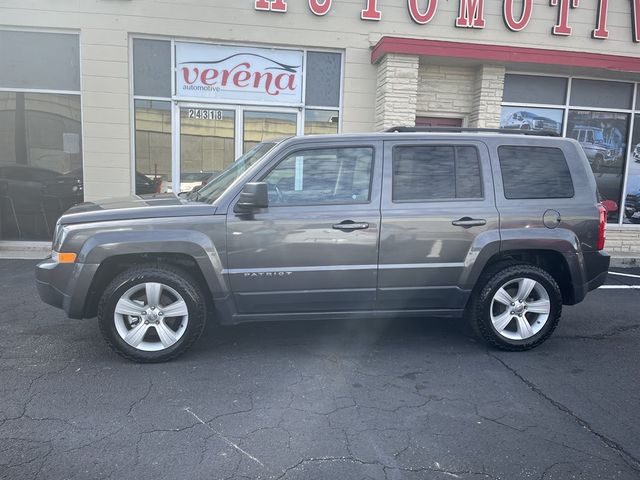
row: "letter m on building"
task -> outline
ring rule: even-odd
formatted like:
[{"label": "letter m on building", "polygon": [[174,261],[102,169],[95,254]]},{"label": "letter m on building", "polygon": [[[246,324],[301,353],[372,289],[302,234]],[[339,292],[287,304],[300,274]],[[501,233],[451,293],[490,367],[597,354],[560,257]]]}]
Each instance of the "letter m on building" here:
[{"label": "letter m on building", "polygon": [[484,11],[484,0],[460,0],[459,14],[455,23],[456,27],[475,28],[485,28],[485,22],[483,13]]}]

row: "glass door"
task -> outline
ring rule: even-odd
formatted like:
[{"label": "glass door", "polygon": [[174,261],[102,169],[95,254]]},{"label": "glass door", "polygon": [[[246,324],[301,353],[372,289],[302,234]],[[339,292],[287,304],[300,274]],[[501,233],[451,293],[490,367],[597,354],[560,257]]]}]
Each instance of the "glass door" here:
[{"label": "glass door", "polygon": [[277,108],[225,105],[217,106],[209,104],[181,104],[174,107],[174,130],[178,133],[173,136],[173,150],[174,154],[171,186],[173,192],[188,192],[205,184],[211,176],[220,173],[239,157],[261,142],[295,135],[302,132],[301,115],[296,108]]},{"label": "glass door", "polygon": [[254,107],[246,107],[242,109],[242,118],[243,122],[242,131],[242,145],[243,153],[247,152],[257,144],[263,141],[277,139],[296,135],[299,131],[299,116],[297,110],[287,109],[281,109],[277,110],[269,109],[258,109]]},{"label": "glass door", "polygon": [[[174,191],[187,192],[204,185],[211,176],[221,172],[232,163],[238,155],[236,155],[236,108],[232,107],[220,108],[208,105],[185,105],[179,107],[179,173],[175,175],[173,185]],[[179,182],[174,181],[177,176]]]}]

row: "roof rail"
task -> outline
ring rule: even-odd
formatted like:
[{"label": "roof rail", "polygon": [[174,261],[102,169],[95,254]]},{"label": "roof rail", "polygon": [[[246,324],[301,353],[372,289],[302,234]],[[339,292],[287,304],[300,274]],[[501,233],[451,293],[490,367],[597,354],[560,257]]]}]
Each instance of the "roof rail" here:
[{"label": "roof rail", "polygon": [[548,136],[557,137],[561,136],[557,132],[548,130],[536,131],[529,130],[511,129],[481,128],[448,127],[418,127],[396,126],[383,131],[388,133],[403,132],[425,132],[448,133],[489,133],[512,134],[516,134],[540,136]]}]

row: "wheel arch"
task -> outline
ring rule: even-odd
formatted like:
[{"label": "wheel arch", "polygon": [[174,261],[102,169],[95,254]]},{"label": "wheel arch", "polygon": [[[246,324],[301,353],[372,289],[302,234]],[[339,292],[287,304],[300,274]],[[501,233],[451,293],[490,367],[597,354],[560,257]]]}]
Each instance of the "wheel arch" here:
[{"label": "wheel arch", "polygon": [[203,291],[209,307],[214,306],[210,288],[199,264],[194,257],[188,254],[179,252],[148,252],[143,253],[128,253],[110,256],[104,259],[100,264],[92,280],[84,303],[83,318],[91,318],[96,316],[100,297],[109,283],[119,274],[135,265],[146,265],[159,267],[168,266],[180,268],[185,271],[199,284]]},{"label": "wheel arch", "polygon": [[[576,285],[574,281],[576,274],[574,271],[576,267],[571,265],[570,256],[555,249],[533,248],[522,248],[518,249],[503,250],[492,255],[477,273],[476,281],[472,291],[474,295],[482,286],[479,281],[484,275],[500,267],[501,263],[505,266],[517,263],[527,264],[536,266],[548,272],[554,279],[560,288],[562,295],[563,304],[570,305],[577,303],[582,299],[580,291],[576,291]],[[579,281],[578,285],[583,285]]]},{"label": "wheel arch", "polygon": [[[88,291],[83,303],[83,318],[95,317],[97,300],[110,280],[126,269],[137,264],[171,265],[186,270],[201,286],[205,295],[211,300],[224,296],[228,289],[226,280],[222,273],[223,267],[220,253],[213,244],[210,238],[201,232],[190,230],[141,231],[121,232],[110,231],[93,234],[83,245],[78,256],[81,263],[97,265],[96,273],[92,277]],[[157,240],[148,240],[151,235]]]}]

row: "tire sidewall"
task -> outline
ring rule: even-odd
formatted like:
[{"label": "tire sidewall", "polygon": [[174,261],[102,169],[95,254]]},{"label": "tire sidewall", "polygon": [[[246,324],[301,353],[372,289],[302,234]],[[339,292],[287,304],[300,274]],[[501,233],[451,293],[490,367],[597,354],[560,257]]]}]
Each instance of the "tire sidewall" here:
[{"label": "tire sidewall", "polygon": [[[535,267],[524,265],[518,265],[500,271],[490,278],[481,292],[478,313],[478,321],[481,332],[485,336],[490,336],[491,342],[510,349],[525,349],[534,347],[545,341],[557,326],[561,312],[562,304],[561,294],[556,282],[549,274]],[[548,294],[550,302],[550,310],[548,318],[544,326],[532,337],[522,340],[513,340],[503,337],[495,328],[491,320],[491,306],[493,298],[498,289],[508,282],[518,278],[530,278],[541,284]]]},{"label": "tire sidewall", "polygon": [[[203,330],[205,314],[202,297],[194,282],[184,273],[150,267],[136,269],[136,273],[128,271],[115,278],[105,291],[100,301],[98,317],[100,328],[108,343],[120,354],[126,358],[144,362],[159,362],[167,360],[178,355],[199,337]],[[121,337],[116,328],[114,316],[115,308],[117,303],[126,291],[135,286],[146,282],[155,282],[164,284],[175,290],[180,294],[187,305],[188,313],[188,324],[181,338],[173,345],[168,348],[158,351],[143,351],[135,348],[125,342]]]}]

